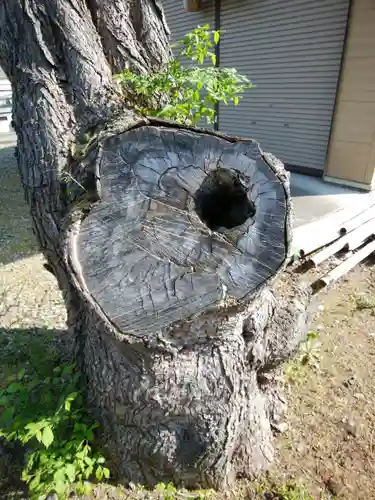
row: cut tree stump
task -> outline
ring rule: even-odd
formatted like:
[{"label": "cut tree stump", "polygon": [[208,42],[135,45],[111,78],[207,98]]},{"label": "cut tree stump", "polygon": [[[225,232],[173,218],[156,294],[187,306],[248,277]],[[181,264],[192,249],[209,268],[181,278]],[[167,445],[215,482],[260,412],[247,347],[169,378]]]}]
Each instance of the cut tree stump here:
[{"label": "cut tree stump", "polygon": [[17,162],[37,241],[64,295],[70,331],[77,343],[79,361],[91,403],[96,407],[119,480],[150,485],[163,481],[188,486],[223,488],[240,475],[251,477],[267,467],[273,458],[271,424],[279,415],[282,404],[273,378],[277,366],[294,352],[305,331],[309,293],[284,269],[291,246],[291,207],[287,173],[272,155],[263,154],[256,142],[234,139],[135,116],[138,104],[126,88],[120,92],[112,77],[125,67],[138,74],[154,73],[166,67],[172,55],[168,40],[168,31],[160,0],[13,0],[0,2],[0,64],[12,85],[14,129],[17,135]]},{"label": "cut tree stump", "polygon": [[[284,270],[291,247],[291,204],[287,174],[282,164],[271,155],[263,153],[256,142],[230,138],[211,132],[191,129],[148,119],[94,142],[83,160],[75,162],[70,173],[75,189],[68,191],[66,202],[68,209],[63,231],[65,264],[76,292],[75,314],[69,318],[79,340],[79,354],[91,401],[97,407],[119,478],[151,486],[160,481],[191,487],[226,488],[238,476],[253,477],[270,465],[274,455],[271,424],[279,418],[284,403],[273,377],[278,365],[292,356],[306,332],[308,289],[299,284],[293,274]],[[281,279],[274,279],[284,269]]]}]

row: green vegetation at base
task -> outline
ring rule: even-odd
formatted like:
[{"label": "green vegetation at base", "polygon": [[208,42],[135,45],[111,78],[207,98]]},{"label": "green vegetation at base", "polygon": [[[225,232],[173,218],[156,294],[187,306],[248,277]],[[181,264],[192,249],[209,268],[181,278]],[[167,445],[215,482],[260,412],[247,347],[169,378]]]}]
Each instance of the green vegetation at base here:
[{"label": "green vegetation at base", "polygon": [[74,484],[75,491],[87,492],[90,487],[89,480],[101,480],[109,478],[109,470],[105,465],[106,459],[96,450],[94,433],[98,425],[92,422],[86,410],[79,373],[74,364],[61,364],[61,360],[48,335],[35,334],[22,331],[16,336],[1,335],[0,340],[2,375],[0,382],[0,437],[7,441],[18,441],[25,449],[25,463],[22,473],[22,479],[28,486],[30,499],[42,499],[53,490],[60,498],[64,498],[69,492],[70,485]]}]

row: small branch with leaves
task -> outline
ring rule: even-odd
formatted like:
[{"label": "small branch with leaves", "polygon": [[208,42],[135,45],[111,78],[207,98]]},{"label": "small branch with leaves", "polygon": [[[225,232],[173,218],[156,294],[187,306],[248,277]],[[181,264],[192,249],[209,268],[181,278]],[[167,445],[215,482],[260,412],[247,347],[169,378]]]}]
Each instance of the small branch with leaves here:
[{"label": "small branch with leaves", "polygon": [[[115,77],[120,85],[124,97],[138,113],[147,116],[155,116],[172,120],[185,125],[196,125],[200,122],[214,123],[216,118],[215,113],[215,107],[219,103],[238,105],[245,91],[253,86],[246,76],[239,74],[236,69],[217,67],[216,54],[211,50],[219,43],[221,31],[209,29],[209,24],[194,29],[174,46],[180,49],[178,58],[171,61],[160,71],[144,75],[136,74],[129,69],[125,69]],[[193,61],[194,65],[184,66],[182,59]]]}]

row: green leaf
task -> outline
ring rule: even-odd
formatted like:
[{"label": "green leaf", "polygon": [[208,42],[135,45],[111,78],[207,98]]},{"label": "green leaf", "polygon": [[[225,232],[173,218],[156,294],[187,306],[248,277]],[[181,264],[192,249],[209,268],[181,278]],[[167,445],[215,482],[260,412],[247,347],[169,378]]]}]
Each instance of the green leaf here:
[{"label": "green leaf", "polygon": [[213,65],[216,66],[216,55],[214,54],[212,54],[211,57]]},{"label": "green leaf", "polygon": [[44,426],[44,422],[31,422],[26,425],[25,424],[25,429],[30,431],[31,433],[35,433],[36,431],[40,429]]},{"label": "green leaf", "polygon": [[43,429],[41,443],[47,448],[51,445],[54,439],[54,435],[51,427],[50,426],[47,426]]},{"label": "green leaf", "polygon": [[8,425],[8,423],[12,421],[13,417],[14,409],[13,407],[6,407],[2,412],[1,417],[1,421],[7,424],[4,425]]},{"label": "green leaf", "polygon": [[53,475],[53,479],[56,484],[58,483],[62,483],[65,484],[66,478],[65,472],[63,468],[59,468],[61,469],[56,470]]},{"label": "green leaf", "polygon": [[238,105],[239,101],[239,99],[236,95],[233,100],[234,101],[234,105]]},{"label": "green leaf", "polygon": [[105,478],[105,479],[109,479],[110,477],[110,472],[108,468],[104,467],[101,469],[103,470],[103,474]]},{"label": "green leaf", "polygon": [[70,483],[72,483],[75,481],[76,477],[76,469],[74,465],[74,464],[69,463],[65,465],[65,473]]},{"label": "green leaf", "polygon": [[22,387],[20,383],[16,382],[14,382],[7,387],[7,391],[9,394],[13,394],[20,390]]},{"label": "green leaf", "polygon": [[214,34],[214,42],[216,46],[219,43],[220,39],[220,35],[219,31],[215,31]]},{"label": "green leaf", "polygon": [[33,490],[35,491],[38,487],[40,484],[40,475],[36,475],[30,482],[28,482],[29,489],[33,491]]},{"label": "green leaf", "polygon": [[99,465],[96,469],[95,474],[96,479],[99,481],[101,481],[103,477],[103,468],[100,466]]},{"label": "green leaf", "polygon": [[38,429],[35,433],[35,435],[36,439],[40,442],[42,442],[42,432],[39,430]]},{"label": "green leaf", "polygon": [[65,375],[71,374],[73,373],[74,365],[65,365],[63,369],[62,376],[67,376]]},{"label": "green leaf", "polygon": [[55,480],[53,488],[57,494],[61,497],[65,494],[67,487],[65,480],[59,480],[57,481]]},{"label": "green leaf", "polygon": [[83,460],[84,460],[85,463],[89,466],[93,464],[93,459],[91,457],[85,456]]},{"label": "green leaf", "polygon": [[90,428],[91,429],[87,429],[86,434],[86,439],[90,442],[94,440],[94,435],[92,429]]},{"label": "green leaf", "polygon": [[89,468],[88,466],[84,472],[84,476],[86,480],[87,479],[88,480],[91,476],[93,472],[93,466],[89,466]]},{"label": "green leaf", "polygon": [[77,398],[78,394],[78,392],[74,392],[70,394],[69,394],[67,398],[65,400],[65,409],[68,413],[70,411],[71,407],[71,403]]}]

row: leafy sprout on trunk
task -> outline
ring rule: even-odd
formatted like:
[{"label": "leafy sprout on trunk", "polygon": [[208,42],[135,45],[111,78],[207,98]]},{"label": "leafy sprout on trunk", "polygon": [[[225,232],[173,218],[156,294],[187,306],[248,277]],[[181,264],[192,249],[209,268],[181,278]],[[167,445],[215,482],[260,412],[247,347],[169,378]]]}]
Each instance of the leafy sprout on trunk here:
[{"label": "leafy sprout on trunk", "polygon": [[[231,104],[237,105],[245,90],[254,87],[247,77],[238,73],[236,69],[218,67],[214,48],[219,44],[221,31],[211,31],[209,25],[199,26],[189,33],[173,47],[179,48],[179,58],[171,60],[163,69],[157,72],[148,74],[136,74],[127,68],[115,77],[119,83],[124,95],[137,112],[143,115],[155,116],[172,120],[185,125],[196,125],[201,121],[208,123],[215,123],[215,108],[218,103]],[[185,66],[181,63],[182,58],[192,62]]]}]

